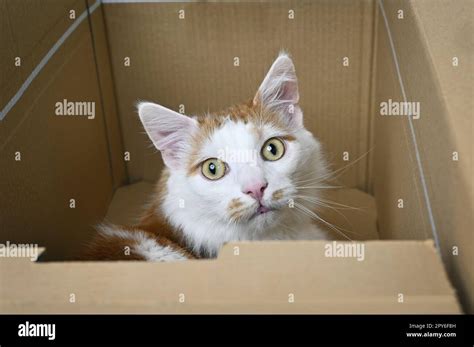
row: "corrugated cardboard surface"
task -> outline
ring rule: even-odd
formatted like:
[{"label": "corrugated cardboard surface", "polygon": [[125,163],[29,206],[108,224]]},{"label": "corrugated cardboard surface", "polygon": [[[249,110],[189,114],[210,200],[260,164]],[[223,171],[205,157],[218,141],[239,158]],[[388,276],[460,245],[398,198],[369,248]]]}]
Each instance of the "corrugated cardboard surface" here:
[{"label": "corrugated cardboard surface", "polygon": [[[394,101],[403,101],[398,78],[383,18],[379,18],[378,25],[376,88],[374,123],[374,184],[373,188],[377,202],[380,236],[384,239],[422,239],[432,237],[417,168],[416,164],[415,151],[413,146],[407,118],[403,116],[380,116],[380,102],[387,102],[390,98]],[[412,30],[414,25],[408,17],[402,25],[409,25]],[[393,8],[386,12],[393,17],[397,13]],[[399,199],[403,199],[403,208],[398,207]],[[422,55],[417,59],[424,59]],[[416,121],[418,125],[421,119]]]},{"label": "corrugated cardboard surface", "polygon": [[[102,112],[104,115],[103,119],[105,123],[106,132],[106,136],[109,152],[109,157],[112,174],[113,185],[114,189],[128,182],[128,178],[125,165],[121,126],[117,108],[115,93],[115,88],[110,61],[109,49],[106,34],[103,8],[102,6],[90,15],[89,21],[91,32],[98,77],[98,84],[102,102]],[[90,8],[95,4],[96,0],[86,0]]]},{"label": "corrugated cardboard surface", "polygon": [[[0,67],[0,104],[2,108],[15,93],[41,59],[73,21],[69,17],[69,11],[74,10],[77,16],[85,10],[84,0],[51,0],[37,1],[33,0],[9,1],[0,1]],[[15,57],[21,57],[21,67],[15,67],[14,62]],[[34,25],[22,25],[25,23],[34,23]]]},{"label": "corrugated cardboard surface", "polygon": [[[335,168],[347,165],[368,151],[369,98],[373,15],[374,1],[287,1],[289,2],[200,3],[106,4],[104,8],[112,64],[115,78],[119,111],[124,131],[124,148],[131,152],[131,160],[127,166],[131,181],[155,180],[161,167],[161,159],[149,145],[137,117],[134,105],[140,99],[151,100],[175,110],[182,104],[188,114],[216,110],[251,98],[280,50],[285,49],[293,56],[299,78],[302,108],[305,114],[305,124],[321,139]],[[366,188],[367,156],[346,172],[341,179],[348,187]],[[343,151],[350,152],[350,161],[342,161]],[[131,67],[124,66],[124,57],[130,57]],[[349,57],[349,67],[343,67],[343,57]],[[185,19],[178,19],[179,10],[185,10]],[[295,20],[288,19],[289,9],[294,11]],[[234,57],[240,58],[240,66],[234,66]]]},{"label": "corrugated cardboard surface", "polygon": [[[81,249],[84,242],[93,231],[92,225],[102,220],[113,193],[106,138],[90,28],[86,19],[65,42],[32,83],[18,102],[0,123],[0,235],[2,242],[35,243],[48,247],[48,255],[54,258],[68,259]],[[18,47],[25,47],[24,66],[15,70],[25,78],[71,23],[68,10],[63,9],[62,2],[32,2],[32,8],[27,7],[27,2],[1,3],[8,7],[10,32],[1,32],[3,48],[3,35],[11,34]],[[96,103],[96,119],[89,120],[82,116],[55,116],[55,104],[64,99],[71,101],[88,101]],[[6,85],[13,93],[2,92],[2,96],[12,96],[18,86],[18,76],[6,81]],[[85,10],[85,1],[80,1],[75,8],[77,17]],[[13,64],[14,58],[10,53],[1,69]],[[70,209],[70,199],[76,199],[76,209]],[[21,161],[15,161],[15,152],[21,152]],[[31,52],[25,51],[29,47],[33,47]],[[42,48],[35,50],[36,45]]]},{"label": "corrugated cardboard surface", "polygon": [[[392,1],[383,2],[390,28],[408,101],[417,101],[421,103],[421,118],[413,121],[414,131],[428,199],[425,197],[412,136],[407,119],[388,119],[376,114],[375,142],[378,153],[375,160],[375,193],[379,215],[379,230],[381,238],[411,238],[432,237],[434,229],[438,235],[443,258],[452,279],[457,285],[469,311],[473,311],[474,272],[472,268],[474,248],[472,232],[473,218],[472,118],[473,72],[472,1],[460,1],[455,4],[442,1],[420,1],[414,2]],[[400,85],[396,74],[383,20],[379,20],[379,38],[377,75],[378,79],[376,105],[389,98],[401,100]],[[405,209],[397,209],[396,205],[399,198],[405,199]],[[396,19],[398,9],[404,9],[404,20]],[[455,56],[459,58],[459,66],[453,67],[451,59]],[[459,152],[459,161],[453,161],[453,151]],[[430,205],[434,223],[429,222]],[[457,247],[459,254],[453,253],[453,247]]]},{"label": "corrugated cardboard surface", "polygon": [[[121,312],[138,313],[271,313],[456,313],[460,312],[453,288],[449,285],[442,265],[431,242],[409,241],[374,241],[365,243],[365,258],[362,262],[352,258],[330,258],[325,256],[325,241],[281,242],[276,241],[229,244],[222,249],[219,259],[169,263],[106,262],[96,263],[83,262],[71,263],[34,263],[26,259],[0,259],[0,272],[10,280],[0,282],[0,312],[33,313],[55,312],[68,313],[117,313]],[[240,250],[236,256],[236,246]]]},{"label": "corrugated cardboard surface", "polygon": [[[468,311],[474,313],[474,307],[474,238],[472,227],[474,223],[473,206],[474,198],[473,135],[474,101],[474,35],[474,13],[472,1],[462,0],[454,7],[443,1],[432,2],[424,0],[414,3],[414,8],[430,53],[432,65],[430,66],[438,80],[442,96],[441,101],[444,105],[432,104],[430,111],[446,110],[444,120],[434,129],[424,129],[420,136],[431,142],[433,138],[437,139],[432,146],[425,147],[427,167],[431,189],[430,196],[443,250],[443,256],[452,279],[458,288]],[[458,151],[460,160],[456,162],[452,161],[452,151]],[[456,67],[452,67],[452,60],[455,55],[461,63]],[[453,256],[452,247],[459,247],[459,256]],[[447,18],[456,18],[453,24]]]}]

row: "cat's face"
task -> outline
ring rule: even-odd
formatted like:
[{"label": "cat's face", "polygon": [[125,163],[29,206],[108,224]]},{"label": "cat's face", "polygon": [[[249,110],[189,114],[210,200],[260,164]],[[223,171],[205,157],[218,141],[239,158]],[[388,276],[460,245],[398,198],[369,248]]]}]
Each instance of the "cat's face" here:
[{"label": "cat's face", "polygon": [[[276,225],[284,219],[298,192],[298,183],[315,175],[324,176],[325,166],[321,157],[320,145],[304,127],[302,111],[298,105],[299,98],[297,81],[293,64],[288,55],[282,54],[275,61],[253,99],[247,103],[231,107],[219,113],[193,117],[186,117],[153,103],[140,103],[139,115],[149,136],[162,155],[169,172],[167,191],[167,204],[176,206],[167,206],[169,217],[182,227],[206,218],[215,221],[214,225],[230,225],[235,232],[244,230],[256,233]],[[241,239],[236,234],[233,239]]]},{"label": "cat's face", "polygon": [[[263,117],[261,109],[242,105],[231,110],[232,116],[223,119],[219,124],[213,124],[214,118],[200,118],[198,122],[200,134],[192,141],[193,151],[188,159],[186,178],[186,183],[196,198],[194,202],[206,206],[207,211],[211,212],[215,218],[228,223],[240,224],[253,229],[269,227],[278,222],[282,210],[288,207],[297,192],[295,178],[306,173],[305,163],[317,145],[314,139],[302,128],[293,128],[280,121],[278,113],[269,113]],[[211,126],[216,128],[209,132]]]}]

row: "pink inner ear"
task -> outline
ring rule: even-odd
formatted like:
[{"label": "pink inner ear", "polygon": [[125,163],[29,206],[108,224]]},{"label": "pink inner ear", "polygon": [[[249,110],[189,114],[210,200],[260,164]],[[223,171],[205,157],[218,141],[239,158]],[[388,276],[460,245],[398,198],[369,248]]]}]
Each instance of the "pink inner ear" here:
[{"label": "pink inner ear", "polygon": [[298,103],[299,99],[299,96],[297,83],[293,82],[287,82],[285,83],[284,83],[281,89],[281,93],[279,99],[282,100],[287,100],[292,103]]},{"label": "pink inner ear", "polygon": [[166,165],[172,168],[176,169],[182,166],[182,158],[186,155],[185,150],[186,145],[190,138],[190,133],[192,129],[188,124],[182,124],[182,127],[180,129],[173,131],[159,131],[158,138],[154,145],[162,152],[162,156],[164,161]]},{"label": "pink inner ear", "polygon": [[299,99],[298,85],[296,81],[287,81],[281,85],[281,88],[278,95],[277,100],[283,101],[281,109],[282,114],[288,122],[294,126],[298,127],[303,126],[303,115],[301,109],[298,105]]},{"label": "pink inner ear", "polygon": [[282,53],[275,61],[263,81],[259,88],[256,96],[254,99],[254,104],[257,104],[259,100],[266,106],[270,108],[279,109],[285,108],[291,106],[288,104],[298,104],[299,98],[297,79],[294,66],[292,61],[286,53]]},{"label": "pink inner ear", "polygon": [[163,150],[162,152],[161,150],[163,160],[166,165],[170,168],[174,169],[178,169],[182,167],[180,157],[176,154],[178,153],[171,150]]},{"label": "pink inner ear", "polygon": [[180,148],[180,141],[181,141],[177,136],[173,136],[169,135],[171,136],[165,136],[158,140],[156,144],[159,149],[162,150],[166,150],[171,151],[176,150],[177,152]]},{"label": "pink inner ear", "polygon": [[185,156],[184,145],[185,139],[180,140],[176,138],[164,138],[155,144],[161,148],[160,149],[164,163],[169,167],[175,169],[181,168],[184,165],[183,160]]},{"label": "pink inner ear", "polygon": [[185,150],[191,134],[198,123],[193,119],[182,115],[176,112],[156,104],[146,102],[139,105],[139,116],[148,135],[157,149],[161,151],[163,159],[166,165],[172,168],[180,168],[182,159],[186,155]]}]

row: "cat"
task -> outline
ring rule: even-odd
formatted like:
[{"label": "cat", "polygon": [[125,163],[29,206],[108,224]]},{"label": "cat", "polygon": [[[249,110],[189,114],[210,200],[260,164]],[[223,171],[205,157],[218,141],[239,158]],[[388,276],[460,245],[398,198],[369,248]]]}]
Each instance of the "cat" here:
[{"label": "cat", "polygon": [[137,225],[130,227],[103,224],[99,226],[98,234],[88,247],[87,259],[167,261],[215,257],[225,242],[243,240],[280,240],[327,239],[330,234],[312,221],[319,218],[311,208],[319,196],[329,172],[320,142],[304,127],[302,110],[299,105],[298,83],[293,62],[287,53],[281,52],[272,65],[253,98],[247,102],[230,107],[220,112],[188,117],[151,102],[139,102],[138,107],[139,117],[148,136],[154,145],[161,153],[165,166],[155,191],[152,203]]}]

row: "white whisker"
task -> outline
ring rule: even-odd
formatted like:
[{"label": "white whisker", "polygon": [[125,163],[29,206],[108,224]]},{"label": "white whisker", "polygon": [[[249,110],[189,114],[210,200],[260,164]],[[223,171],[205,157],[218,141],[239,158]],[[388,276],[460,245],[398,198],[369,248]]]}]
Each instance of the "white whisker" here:
[{"label": "white whisker", "polygon": [[[344,219],[353,229],[353,225],[352,224],[346,216],[338,209],[334,207],[314,201],[308,199],[303,197],[299,197],[299,198],[308,202],[313,203],[320,206],[327,208],[329,208],[333,210],[344,218]],[[345,230],[348,232],[352,233],[356,235],[360,235],[360,234],[353,231]]]},{"label": "white whisker", "polygon": [[295,202],[295,207],[304,213],[309,216],[317,219],[325,224],[333,230],[337,232],[341,235],[345,237],[347,239],[352,241],[353,240],[349,237],[337,227],[330,223],[325,220],[312,211],[307,208],[303,205]]}]

